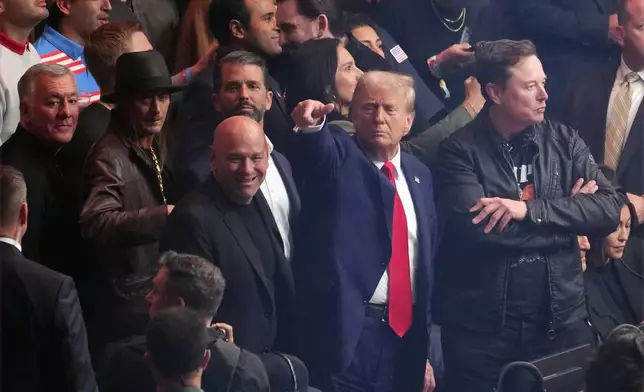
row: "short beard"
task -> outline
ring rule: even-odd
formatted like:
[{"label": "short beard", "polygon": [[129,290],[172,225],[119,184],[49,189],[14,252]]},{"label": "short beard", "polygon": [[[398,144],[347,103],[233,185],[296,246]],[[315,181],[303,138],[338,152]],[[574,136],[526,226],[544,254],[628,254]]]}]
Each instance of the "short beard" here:
[{"label": "short beard", "polygon": [[260,109],[253,107],[252,111],[248,111],[242,110],[237,107],[230,111],[229,111],[226,117],[241,116],[249,117],[259,123],[263,121],[265,113],[265,109]]}]

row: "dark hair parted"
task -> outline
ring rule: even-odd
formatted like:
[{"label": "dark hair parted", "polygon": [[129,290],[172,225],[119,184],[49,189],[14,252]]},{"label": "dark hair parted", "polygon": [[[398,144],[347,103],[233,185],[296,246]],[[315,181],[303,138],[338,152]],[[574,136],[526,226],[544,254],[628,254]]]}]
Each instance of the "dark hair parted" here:
[{"label": "dark hair parted", "polygon": [[10,166],[4,165],[0,165],[0,227],[4,228],[13,226],[17,221],[22,204],[26,203],[27,199],[27,186],[23,174],[18,170]]},{"label": "dark hair parted", "polygon": [[266,62],[261,56],[251,52],[238,50],[229,53],[220,60],[215,68],[214,83],[214,91],[218,92],[221,87],[221,71],[224,65],[228,64],[237,65],[247,65],[256,66],[262,69],[264,86],[268,89],[269,79],[269,74]]},{"label": "dark hair parted", "polygon": [[[344,33],[342,18],[342,13],[339,11],[335,0],[292,0],[297,3],[298,13],[311,20],[318,18],[321,15],[326,15],[329,25],[329,29],[334,37],[341,37]],[[291,0],[278,0],[278,4]]]},{"label": "dark hair parted", "polygon": [[537,54],[536,48],[532,42],[528,40],[516,41],[504,39],[503,40],[483,42],[476,44],[475,51],[475,74],[482,88],[484,97],[489,100],[485,90],[486,85],[492,83],[499,85],[504,86],[510,77],[511,68],[527,57],[533,56]]},{"label": "dark hair parted", "polygon": [[184,307],[173,307],[162,311],[149,322],[146,337],[147,346],[151,362],[162,377],[178,378],[191,373],[198,369],[203,361],[204,355],[211,341],[207,328],[197,312]]},{"label": "dark hair parted", "polygon": [[622,325],[613,330],[599,348],[589,366],[586,378],[586,392],[644,392],[644,333],[637,327],[630,325]]},{"label": "dark hair parted", "polygon": [[219,268],[201,257],[187,254],[180,254],[173,251],[167,251],[160,256],[159,267],[168,269],[168,277],[166,285],[166,295],[177,298],[181,297],[187,307],[199,313],[202,318],[213,318],[221,303],[225,287],[225,280]]},{"label": "dark hair parted", "polygon": [[217,0],[212,2],[208,10],[210,30],[214,38],[217,39],[221,46],[228,46],[232,41],[232,33],[230,30],[230,22],[234,20],[238,21],[244,29],[248,29],[250,25],[250,12],[247,7],[244,0]]}]

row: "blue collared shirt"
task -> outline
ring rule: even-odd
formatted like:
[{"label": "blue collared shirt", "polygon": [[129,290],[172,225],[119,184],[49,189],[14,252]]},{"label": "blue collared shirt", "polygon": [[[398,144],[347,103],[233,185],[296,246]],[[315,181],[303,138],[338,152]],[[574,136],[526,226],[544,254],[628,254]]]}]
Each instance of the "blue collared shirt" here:
[{"label": "blue collared shirt", "polygon": [[58,64],[63,65],[70,69],[75,75],[78,91],[80,104],[84,106],[88,105],[100,99],[100,89],[93,77],[86,68],[85,59],[83,53],[84,47],[64,36],[50,26],[46,26],[42,35],[34,45],[43,63]]}]

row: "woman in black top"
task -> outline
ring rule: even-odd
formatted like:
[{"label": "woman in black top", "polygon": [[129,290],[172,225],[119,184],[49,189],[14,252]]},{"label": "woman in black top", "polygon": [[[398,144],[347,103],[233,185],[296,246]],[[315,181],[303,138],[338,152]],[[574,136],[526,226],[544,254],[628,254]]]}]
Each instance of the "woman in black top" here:
[{"label": "woman in black top", "polygon": [[584,275],[586,287],[587,303],[590,320],[603,340],[613,329],[622,324],[637,324],[641,321],[641,301],[642,279],[635,274],[628,264],[632,258],[631,253],[625,252],[627,243],[630,233],[632,212],[628,204],[624,204],[621,213],[619,225],[614,232],[600,240],[594,241],[588,256],[587,266]]}]

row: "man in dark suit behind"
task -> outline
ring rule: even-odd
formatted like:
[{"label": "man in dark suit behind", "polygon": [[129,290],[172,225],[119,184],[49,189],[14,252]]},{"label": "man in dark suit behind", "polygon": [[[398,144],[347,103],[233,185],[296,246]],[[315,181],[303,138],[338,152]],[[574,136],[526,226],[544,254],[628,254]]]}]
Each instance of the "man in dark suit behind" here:
[{"label": "man in dark suit behind", "polygon": [[618,47],[615,43],[617,35],[617,0],[494,0],[503,5],[502,6],[514,35],[511,39],[530,39],[536,46],[545,71],[548,76],[549,99],[548,104],[548,117],[560,120],[565,116],[565,85],[568,79],[587,66],[597,66],[607,62],[611,58],[619,54]]},{"label": "man in dark suit behind", "polygon": [[64,391],[93,392],[97,389],[88,349],[85,326],[73,279],[24,258],[21,252],[21,240],[27,228],[28,207],[26,201],[27,188],[24,178],[20,172],[8,166],[0,166],[0,299],[2,306],[0,325],[2,337],[0,355],[0,390],[5,392],[40,391]]},{"label": "man in dark suit behind", "polygon": [[352,104],[351,118],[356,130],[355,137],[332,125],[325,124],[324,116],[334,108],[312,100],[301,102],[293,112],[294,122],[300,129],[293,142],[293,169],[303,202],[299,230],[295,233],[296,257],[293,264],[298,296],[298,347],[317,387],[323,390],[347,391],[364,390],[380,392],[433,390],[433,371],[427,360],[429,356],[428,344],[433,255],[437,245],[437,225],[431,173],[421,162],[400,150],[400,139],[408,132],[413,122],[414,94],[412,77],[374,70],[364,74],[356,88]]},{"label": "man in dark suit behind", "polygon": [[[198,186],[208,175],[201,163],[207,161],[209,156],[209,148],[212,143],[212,131],[224,118],[213,109],[212,100],[216,75],[215,70],[219,60],[232,51],[243,50],[253,52],[266,60],[281,53],[282,49],[278,43],[279,35],[275,20],[276,6],[274,0],[221,0],[212,2],[209,9],[210,23],[210,30],[221,46],[217,51],[216,60],[211,63],[209,67],[193,79],[185,91],[176,122],[177,134],[182,135],[177,141],[174,162],[174,170],[178,178],[181,194],[188,193]],[[266,113],[265,132],[270,138],[277,151],[285,152],[287,145],[286,137],[293,125],[283,99],[283,92],[277,81],[270,76],[266,87],[273,92],[273,105]]]},{"label": "man in dark suit behind", "polygon": [[169,217],[167,228],[161,243],[161,248],[200,256],[220,267],[226,281],[224,299],[216,315],[217,321],[229,324],[235,329],[235,341],[240,347],[255,353],[266,353],[280,347],[290,322],[289,313],[294,291],[292,274],[279,239],[279,233],[265,198],[259,191],[268,167],[268,152],[264,132],[256,121],[247,117],[235,116],[225,120],[216,128],[212,153],[212,175],[198,188],[179,203]]},{"label": "man in dark suit behind", "polygon": [[[644,223],[644,143],[644,108],[641,104],[644,96],[644,40],[640,27],[644,21],[644,0],[620,0],[619,13],[618,40],[622,48],[621,60],[592,68],[578,76],[569,83],[564,122],[578,130],[580,135],[589,146],[594,158],[603,165],[606,176],[627,192],[629,201],[635,209],[638,223]],[[641,229],[633,231],[634,241],[629,241],[629,246],[636,244],[641,247],[642,242],[637,240],[644,237]]]}]

